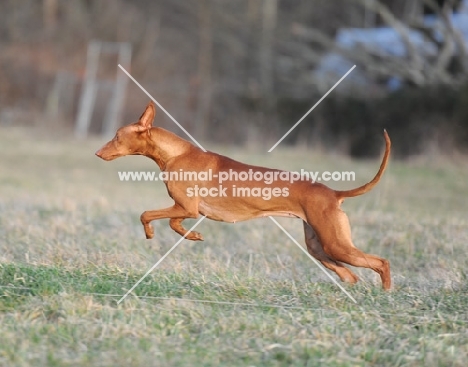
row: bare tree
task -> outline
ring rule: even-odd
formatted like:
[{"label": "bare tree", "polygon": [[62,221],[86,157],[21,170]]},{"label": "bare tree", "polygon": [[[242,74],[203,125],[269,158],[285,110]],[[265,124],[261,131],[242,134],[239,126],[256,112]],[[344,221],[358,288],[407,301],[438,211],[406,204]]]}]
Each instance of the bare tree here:
[{"label": "bare tree", "polygon": [[[376,0],[353,0],[358,3],[368,12],[372,12],[378,16],[397,33],[405,49],[405,55],[397,55],[383,54],[381,48],[362,43],[356,43],[352,49],[336,43],[334,38],[316,29],[306,27],[296,24],[293,29],[293,33],[312,45],[312,49],[307,50],[305,57],[317,60],[323,51],[330,52],[336,52],[359,65],[361,69],[376,80],[385,80],[392,77],[398,77],[405,84],[421,86],[431,84],[448,84],[459,85],[468,79],[467,47],[462,35],[452,24],[451,15],[454,9],[455,1],[451,0],[444,3],[441,8],[435,0],[423,0],[423,2],[435,12],[437,19],[433,24],[425,24],[420,17],[407,18],[406,23],[399,19],[383,2]],[[417,42],[417,34],[423,35],[425,43]],[[417,15],[417,9],[419,5],[415,2],[412,14]],[[314,51],[314,47],[320,50],[319,55]]]}]

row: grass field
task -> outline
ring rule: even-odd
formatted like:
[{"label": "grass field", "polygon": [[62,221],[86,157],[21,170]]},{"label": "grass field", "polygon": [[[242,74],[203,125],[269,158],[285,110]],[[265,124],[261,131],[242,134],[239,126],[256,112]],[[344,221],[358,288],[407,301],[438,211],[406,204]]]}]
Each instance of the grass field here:
[{"label": "grass field", "polygon": [[[155,222],[155,240],[145,240],[139,217],[144,210],[161,208],[172,204],[161,182],[119,182],[118,170],[156,170],[154,163],[141,157],[127,157],[111,162],[101,161],[93,155],[103,142],[52,138],[18,129],[2,128],[0,136],[0,366],[403,366],[465,366],[468,359],[468,215],[468,166],[466,159],[422,158],[406,162],[392,162],[379,186],[367,195],[347,200],[343,206],[350,218],[355,244],[362,250],[385,257],[391,261],[394,289],[390,292],[381,291],[380,281],[372,271],[355,269],[362,281],[355,286],[343,285],[359,303],[354,305],[268,218],[230,225],[206,220],[197,228],[205,237],[205,242],[184,241],[121,305],[116,302],[180,237],[169,228],[167,220]],[[339,156],[279,148],[270,154],[250,153],[232,148],[223,148],[224,153],[246,162],[290,170],[355,170],[357,182],[331,183],[333,188],[352,188],[371,179],[379,166],[379,161],[359,162]],[[299,242],[304,243],[300,220],[277,219]],[[187,228],[196,222],[187,221]]]}]

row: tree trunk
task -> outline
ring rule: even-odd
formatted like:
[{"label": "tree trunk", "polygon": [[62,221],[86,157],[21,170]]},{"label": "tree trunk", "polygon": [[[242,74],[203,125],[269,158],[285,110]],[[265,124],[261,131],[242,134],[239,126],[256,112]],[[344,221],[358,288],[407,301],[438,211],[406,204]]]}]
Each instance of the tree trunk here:
[{"label": "tree trunk", "polygon": [[213,42],[212,37],[212,13],[211,15],[212,5],[211,0],[201,0],[198,2],[199,20],[199,37],[198,72],[200,87],[200,91],[195,130],[196,138],[202,140],[207,138],[207,130],[209,123],[212,98],[212,46]]},{"label": "tree trunk", "polygon": [[54,29],[57,23],[58,9],[58,0],[43,0],[43,21],[46,34],[50,34]]},{"label": "tree trunk", "polygon": [[276,24],[277,20],[277,14],[278,0],[263,0],[262,13],[262,24],[260,50],[260,82],[262,94],[263,106],[263,113],[260,123],[261,135],[267,138],[261,140],[268,145],[269,135],[277,130],[276,111],[276,98],[274,88],[274,77],[275,73],[274,66],[275,50],[274,45]]}]

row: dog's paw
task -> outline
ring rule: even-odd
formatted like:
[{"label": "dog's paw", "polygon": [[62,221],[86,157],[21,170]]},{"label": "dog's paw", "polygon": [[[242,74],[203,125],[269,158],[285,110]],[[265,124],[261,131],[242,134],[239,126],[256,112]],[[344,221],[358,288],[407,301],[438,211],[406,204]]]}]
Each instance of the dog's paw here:
[{"label": "dog's paw", "polygon": [[195,241],[204,241],[204,239],[202,235],[198,232],[192,231],[194,232],[190,232],[186,237],[186,239],[192,240]]},{"label": "dog's paw", "polygon": [[145,225],[144,227],[146,238],[147,239],[152,239],[154,236],[154,230],[152,226],[153,225]]}]

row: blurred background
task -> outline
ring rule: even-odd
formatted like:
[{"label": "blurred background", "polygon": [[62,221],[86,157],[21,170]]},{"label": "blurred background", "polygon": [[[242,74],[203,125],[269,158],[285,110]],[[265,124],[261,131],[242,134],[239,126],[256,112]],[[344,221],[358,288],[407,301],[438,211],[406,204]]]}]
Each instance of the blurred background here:
[{"label": "blurred background", "polygon": [[[386,128],[392,137],[395,156],[401,158],[426,154],[454,154],[468,149],[468,1],[440,0],[206,0],[194,1],[172,0],[21,0],[1,0],[0,5],[0,126],[30,126],[45,132],[74,135],[79,138],[112,135],[116,127],[137,120],[149,99],[116,65],[120,64],[199,141],[231,145],[258,147],[259,152],[269,148],[333,86],[354,64],[358,67],[283,141],[284,145],[298,145],[360,157],[378,156],[382,146],[382,129]],[[160,111],[156,124],[179,134],[184,134]]]}]

